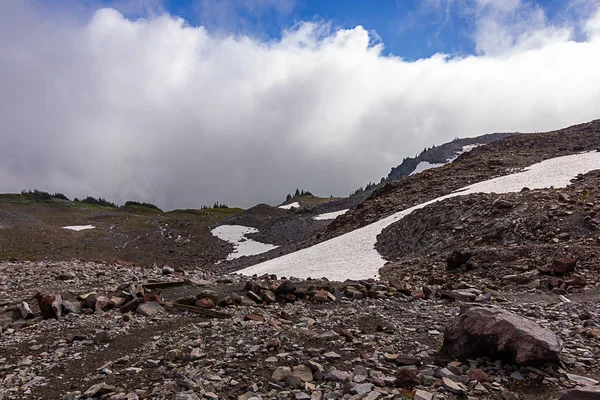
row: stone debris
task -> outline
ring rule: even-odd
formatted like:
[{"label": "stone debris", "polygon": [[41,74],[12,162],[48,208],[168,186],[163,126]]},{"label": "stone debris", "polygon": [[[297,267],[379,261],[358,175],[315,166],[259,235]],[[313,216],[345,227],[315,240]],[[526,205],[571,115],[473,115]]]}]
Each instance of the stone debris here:
[{"label": "stone debris", "polygon": [[[599,377],[589,373],[600,368],[600,343],[596,334],[600,320],[595,295],[579,297],[572,290],[565,295],[573,301],[563,302],[555,297],[523,297],[522,292],[504,289],[488,280],[478,286],[464,282],[474,270],[462,271],[453,279],[447,276],[406,275],[403,279],[332,282],[322,279],[278,279],[272,275],[250,278],[233,275],[189,274],[182,284],[160,284],[160,279],[172,279],[159,268],[139,270],[103,264],[63,262],[47,269],[48,281],[37,263],[0,263],[0,276],[11,276],[13,280],[1,279],[0,293],[7,303],[0,311],[0,362],[0,395],[5,399],[53,398],[158,399],[378,399],[409,398],[430,400],[487,399],[521,399],[520,389],[538,383],[547,388],[540,398],[579,396],[586,391],[593,392]],[[468,354],[439,351],[452,348],[457,341],[464,343],[466,333]],[[74,279],[56,280],[52,269],[76,271]],[[198,300],[211,301],[213,309],[196,307]],[[26,278],[35,271],[42,286]],[[144,285],[144,280],[156,280],[157,285]],[[561,280],[570,275],[549,275]],[[477,333],[485,333],[477,346]],[[483,296],[485,300],[477,304],[470,303]],[[479,326],[487,326],[487,331],[478,332]],[[589,284],[577,290],[591,290]],[[202,279],[203,285],[190,283]]]}]

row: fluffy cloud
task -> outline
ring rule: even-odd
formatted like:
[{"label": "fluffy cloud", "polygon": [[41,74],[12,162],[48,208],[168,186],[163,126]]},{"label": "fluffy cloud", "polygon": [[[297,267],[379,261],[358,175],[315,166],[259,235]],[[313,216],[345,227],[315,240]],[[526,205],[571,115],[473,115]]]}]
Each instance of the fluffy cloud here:
[{"label": "fluffy cloud", "polygon": [[[261,202],[277,203],[289,192],[300,186],[321,195],[345,195],[355,188],[383,176],[406,155],[455,138],[497,131],[540,131],[598,118],[600,97],[600,13],[576,22],[587,32],[583,41],[575,42],[568,26],[555,27],[530,12],[534,29],[506,33],[504,16],[495,19],[497,28],[480,31],[481,55],[459,58],[439,55],[413,62],[382,56],[383,49],[363,27],[334,31],[326,25],[305,22],[285,32],[279,41],[261,41],[245,35],[215,36],[202,27],[190,27],[182,19],[164,14],[133,21],[111,8],[97,10],[90,19],[71,18],[29,7],[20,2],[0,2],[0,181],[0,191],[18,191],[26,187],[60,191],[72,196],[95,195],[118,201],[133,199],[155,202],[166,208],[195,207],[217,201],[246,207]],[[503,31],[509,39],[497,41]]]}]

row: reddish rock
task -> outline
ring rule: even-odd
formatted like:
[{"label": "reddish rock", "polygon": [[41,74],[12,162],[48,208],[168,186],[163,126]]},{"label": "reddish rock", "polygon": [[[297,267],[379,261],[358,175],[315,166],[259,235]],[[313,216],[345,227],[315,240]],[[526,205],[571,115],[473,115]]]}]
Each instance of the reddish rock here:
[{"label": "reddish rock", "polygon": [[490,378],[483,370],[479,369],[473,369],[469,371],[468,376],[470,381],[487,382],[491,382]]},{"label": "reddish rock", "polygon": [[400,280],[391,280],[389,283],[391,287],[395,288],[398,291],[402,292],[406,294],[409,294],[413,289],[412,287],[408,282]]},{"label": "reddish rock", "polygon": [[198,300],[206,298],[209,298],[214,303],[216,303],[218,300],[218,295],[216,292],[209,290],[204,290],[200,292],[199,292],[196,297]]},{"label": "reddish rock", "polygon": [[396,330],[395,329],[394,325],[388,322],[382,322],[378,324],[377,325],[377,331],[382,332],[388,333],[392,333]]},{"label": "reddish rock", "polygon": [[325,290],[317,290],[314,295],[313,294],[312,300],[316,302],[327,302],[328,300],[328,292]]},{"label": "reddish rock", "polygon": [[274,293],[270,290],[262,290],[261,289],[260,294],[263,300],[267,303],[272,303],[276,302],[276,297]]},{"label": "reddish rock", "polygon": [[575,270],[576,264],[576,260],[569,258],[560,258],[554,260],[552,264],[552,269],[554,273],[559,274],[567,274]]},{"label": "reddish rock", "polygon": [[570,287],[585,287],[587,284],[586,278],[580,275],[574,275],[568,279],[565,280],[565,284],[567,288]]},{"label": "reddish rock", "polygon": [[430,285],[437,285],[441,286],[446,284],[446,280],[443,278],[434,276],[430,278],[427,283]]},{"label": "reddish rock", "polygon": [[244,317],[244,320],[247,321],[261,322],[265,322],[265,318],[263,315],[257,314],[252,314]]},{"label": "reddish rock", "polygon": [[552,277],[548,282],[549,288],[551,289],[562,286],[562,285],[564,282],[564,280],[560,278],[554,277]]},{"label": "reddish rock", "polygon": [[421,384],[421,382],[417,375],[413,370],[404,369],[399,371],[399,372],[396,376],[395,385],[402,388],[413,387]]},{"label": "reddish rock", "polygon": [[336,331],[337,334],[344,337],[347,342],[351,342],[355,339],[354,338],[351,333],[344,329],[338,329],[340,330]]},{"label": "reddish rock", "polygon": [[417,290],[413,290],[410,294],[413,298],[418,299],[424,299],[427,297],[422,289],[415,289]]},{"label": "reddish rock", "polygon": [[206,298],[202,298],[196,301],[195,306],[199,308],[206,309],[211,309],[215,308],[215,304],[211,298],[205,297]]},{"label": "reddish rock", "polygon": [[395,359],[396,364],[407,366],[411,365],[415,366],[419,366],[422,365],[422,360],[420,359],[422,358],[405,355],[401,355],[400,353]]},{"label": "reddish rock", "polygon": [[38,302],[41,314],[44,319],[57,318],[52,305],[55,299],[55,295],[45,292],[47,293],[37,293],[36,298]]},{"label": "reddish rock", "polygon": [[591,338],[600,339],[600,329],[587,329],[585,332],[586,335]]},{"label": "reddish rock", "polygon": [[470,305],[463,305],[460,310],[460,314],[447,328],[444,335],[443,351],[454,358],[488,356],[499,358],[505,358],[519,365],[528,365],[560,361],[560,355],[563,345],[559,338],[551,331],[526,318],[514,314],[498,307],[485,307]]},{"label": "reddish rock", "polygon": [[105,296],[97,296],[94,308],[95,310],[99,310],[106,311],[112,308],[113,308],[113,304],[109,298]]},{"label": "reddish rock", "polygon": [[296,301],[297,299],[295,295],[293,294],[283,294],[285,295],[281,295],[281,299],[286,302],[290,302],[291,303]]}]

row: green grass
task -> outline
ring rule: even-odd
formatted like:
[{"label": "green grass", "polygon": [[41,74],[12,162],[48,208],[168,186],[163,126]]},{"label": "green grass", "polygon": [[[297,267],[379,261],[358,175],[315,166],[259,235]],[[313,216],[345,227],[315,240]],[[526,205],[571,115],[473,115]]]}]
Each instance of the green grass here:
[{"label": "green grass", "polygon": [[142,215],[156,215],[163,214],[163,211],[159,209],[148,207],[137,205],[127,205],[125,206],[121,206],[116,209],[116,211]]},{"label": "green grass", "polygon": [[208,209],[179,209],[167,212],[165,215],[170,215],[187,214],[192,215],[203,218],[218,219],[226,218],[238,214],[244,210],[240,208],[210,208]]},{"label": "green grass", "polygon": [[24,195],[20,194],[8,193],[3,193],[5,194],[0,194],[0,203],[32,203],[33,201],[28,198]]}]

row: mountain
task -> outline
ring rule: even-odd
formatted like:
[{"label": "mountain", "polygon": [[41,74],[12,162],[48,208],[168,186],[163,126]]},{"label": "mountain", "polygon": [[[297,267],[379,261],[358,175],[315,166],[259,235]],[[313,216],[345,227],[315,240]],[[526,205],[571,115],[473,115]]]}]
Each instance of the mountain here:
[{"label": "mountain", "polygon": [[410,175],[416,171],[420,164],[442,165],[447,163],[463,152],[466,147],[483,145],[512,136],[519,134],[517,133],[492,133],[470,138],[457,138],[450,142],[438,146],[434,146],[424,149],[418,156],[404,158],[401,164],[392,168],[385,180],[389,182],[403,178]]}]

